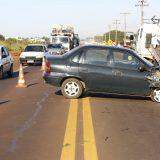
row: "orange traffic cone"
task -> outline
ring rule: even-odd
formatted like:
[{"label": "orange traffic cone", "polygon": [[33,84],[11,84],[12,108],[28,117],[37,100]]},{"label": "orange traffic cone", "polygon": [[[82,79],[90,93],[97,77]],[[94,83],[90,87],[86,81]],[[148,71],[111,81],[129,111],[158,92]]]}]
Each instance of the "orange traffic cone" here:
[{"label": "orange traffic cone", "polygon": [[45,71],[45,58],[43,56],[42,64],[41,71]]},{"label": "orange traffic cone", "polygon": [[18,88],[26,88],[27,86],[25,82],[24,76],[23,67],[21,63],[20,66],[19,75],[18,84],[15,86]]}]

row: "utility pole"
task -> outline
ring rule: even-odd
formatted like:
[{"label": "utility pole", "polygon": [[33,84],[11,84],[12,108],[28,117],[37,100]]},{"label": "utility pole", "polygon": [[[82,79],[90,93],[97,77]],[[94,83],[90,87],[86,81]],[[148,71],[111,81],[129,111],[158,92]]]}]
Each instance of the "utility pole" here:
[{"label": "utility pole", "polygon": [[111,39],[111,25],[108,25],[109,31],[109,42]]},{"label": "utility pole", "polygon": [[148,5],[147,0],[138,0],[138,4],[134,5],[137,7],[140,7],[141,11],[141,27],[143,25],[144,21],[144,7],[149,6],[149,3]]},{"label": "utility pole", "polygon": [[123,12],[125,13],[121,13],[124,17],[124,46],[126,46],[126,39],[127,25],[127,15],[131,14],[127,12]]},{"label": "utility pole", "polygon": [[120,23],[121,22],[117,19],[116,19],[113,24],[115,24],[116,30],[115,40],[116,46],[118,44],[117,39],[118,41],[118,26]]}]

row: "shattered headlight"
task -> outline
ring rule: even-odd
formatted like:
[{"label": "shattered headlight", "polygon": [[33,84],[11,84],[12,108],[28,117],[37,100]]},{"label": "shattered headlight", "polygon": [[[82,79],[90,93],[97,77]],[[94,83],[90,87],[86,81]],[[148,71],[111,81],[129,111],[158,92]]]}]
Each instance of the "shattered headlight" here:
[{"label": "shattered headlight", "polygon": [[160,82],[160,72],[155,72],[157,73],[150,75],[152,76],[147,76],[147,80],[148,79],[155,82]]}]

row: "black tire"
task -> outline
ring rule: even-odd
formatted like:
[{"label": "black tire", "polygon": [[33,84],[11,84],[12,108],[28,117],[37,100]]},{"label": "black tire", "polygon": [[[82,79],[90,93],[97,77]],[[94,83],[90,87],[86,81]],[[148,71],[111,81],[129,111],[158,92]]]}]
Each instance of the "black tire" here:
[{"label": "black tire", "polygon": [[[73,78],[68,78],[70,79],[67,79],[63,82],[61,87],[61,91],[63,95],[64,96],[69,99],[76,99],[80,97],[81,97],[82,93],[83,95],[83,89],[84,91],[82,83],[77,79]],[[69,87],[70,85],[70,89]]]},{"label": "black tire", "polygon": [[13,64],[12,64],[9,71],[7,73],[9,77],[13,77]]},{"label": "black tire", "polygon": [[4,78],[3,67],[1,65],[0,70],[0,79],[3,79]]}]

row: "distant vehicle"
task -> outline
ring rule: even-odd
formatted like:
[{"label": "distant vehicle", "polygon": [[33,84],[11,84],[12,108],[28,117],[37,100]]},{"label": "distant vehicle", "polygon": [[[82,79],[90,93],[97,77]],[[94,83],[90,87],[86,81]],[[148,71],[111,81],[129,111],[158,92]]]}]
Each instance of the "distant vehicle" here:
[{"label": "distant vehicle", "polygon": [[75,34],[74,31],[74,27],[67,25],[54,25],[52,30],[51,37],[51,43],[56,43],[54,44],[61,43],[63,45],[66,51],[66,52],[78,46],[79,46],[80,41],[79,38],[78,34]]},{"label": "distant vehicle", "polygon": [[150,97],[156,102],[160,102],[160,74],[159,69],[154,67],[154,65],[145,59],[140,57],[134,51],[123,48],[104,46],[89,45],[91,46],[86,46],[78,47],[63,55],[58,57],[56,56],[50,56],[46,57],[46,68],[45,72],[43,76],[45,81],[50,84],[61,88],[62,93],[65,97],[70,98],[79,98],[85,91],[92,92],[117,94],[134,95]]},{"label": "distant vehicle", "polygon": [[7,73],[9,77],[12,77],[13,73],[13,59],[12,57],[6,48],[7,47],[1,46],[0,47],[0,79],[1,79],[3,78],[5,73]]},{"label": "distant vehicle", "polygon": [[37,44],[32,44],[28,45],[25,49],[24,52],[21,53],[20,58],[20,63],[25,64],[38,64],[42,63],[42,62],[44,55],[44,54],[47,50],[46,46],[45,45]]},{"label": "distant vehicle", "polygon": [[54,55],[61,55],[65,53],[65,49],[62,44],[49,44],[47,47],[47,52],[48,50],[49,54]]}]

